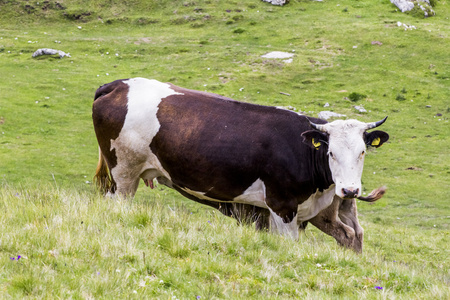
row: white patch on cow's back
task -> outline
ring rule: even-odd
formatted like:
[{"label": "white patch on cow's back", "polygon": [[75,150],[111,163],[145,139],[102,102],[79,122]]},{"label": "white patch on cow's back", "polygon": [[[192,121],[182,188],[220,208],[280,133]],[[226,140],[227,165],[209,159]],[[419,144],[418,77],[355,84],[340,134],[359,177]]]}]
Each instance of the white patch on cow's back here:
[{"label": "white patch on cow's back", "polygon": [[321,211],[330,205],[331,205],[333,198],[335,194],[335,186],[331,185],[328,189],[322,192],[318,191],[310,196],[307,200],[298,206],[298,210],[297,214],[298,218],[298,222],[306,221],[314,217]]},{"label": "white patch on cow's back", "polygon": [[156,174],[170,179],[169,174],[164,169],[155,155],[151,152],[150,145],[153,139],[160,129],[160,124],[157,117],[158,106],[163,99],[171,95],[181,94],[172,89],[169,84],[142,78],[135,78],[122,81],[129,86],[127,98],[127,114],[121,131],[119,135],[115,140],[111,140],[111,150],[115,149],[115,153],[117,158],[117,166],[110,170],[117,184],[118,191],[121,192],[121,185],[126,185],[122,188],[125,190],[130,189],[126,186],[139,179],[139,175],[146,170],[156,170]]}]

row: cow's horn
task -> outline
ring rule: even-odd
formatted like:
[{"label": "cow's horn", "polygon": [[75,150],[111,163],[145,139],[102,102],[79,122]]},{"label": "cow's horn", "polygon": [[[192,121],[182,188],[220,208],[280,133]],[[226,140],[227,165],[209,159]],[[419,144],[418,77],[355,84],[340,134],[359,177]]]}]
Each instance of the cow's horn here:
[{"label": "cow's horn", "polygon": [[317,130],[322,132],[326,132],[324,125],[317,124],[313,123],[310,121],[310,123],[311,127],[312,127]]},{"label": "cow's horn", "polygon": [[372,129],[377,127],[383,124],[386,120],[388,116],[385,117],[385,118],[379,121],[370,123],[367,123],[367,129]]}]

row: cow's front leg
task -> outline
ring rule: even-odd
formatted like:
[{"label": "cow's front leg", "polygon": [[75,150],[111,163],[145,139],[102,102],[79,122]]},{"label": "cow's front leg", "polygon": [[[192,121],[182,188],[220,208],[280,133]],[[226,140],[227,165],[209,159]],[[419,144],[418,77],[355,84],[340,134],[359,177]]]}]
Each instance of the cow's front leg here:
[{"label": "cow's front leg", "polygon": [[362,252],[364,229],[360,226],[357,215],[357,208],[355,199],[343,199],[339,207],[338,215],[342,222],[349,226],[353,228],[355,232],[355,238],[353,246],[354,250],[359,253]]},{"label": "cow's front leg", "polygon": [[268,205],[268,209],[270,212],[270,227],[272,232],[277,233],[281,235],[288,236],[297,241],[299,237],[299,232],[297,223],[298,217],[297,210],[297,206],[298,206],[296,201],[288,201],[282,205],[277,201],[265,200]]},{"label": "cow's front leg", "polygon": [[287,236],[295,240],[298,240],[299,236],[299,234],[297,222],[297,216],[296,212],[292,212],[296,215],[295,216],[292,220],[293,221],[285,220],[279,216],[274,212],[270,209],[270,227],[272,232],[282,235]]},{"label": "cow's front leg", "polygon": [[323,210],[313,218],[308,221],[325,233],[335,238],[338,243],[343,246],[352,249],[356,252],[360,253],[362,249],[361,250],[360,244],[356,237],[355,230],[351,227],[342,222],[339,217],[339,210],[343,200],[335,195],[332,204]]}]

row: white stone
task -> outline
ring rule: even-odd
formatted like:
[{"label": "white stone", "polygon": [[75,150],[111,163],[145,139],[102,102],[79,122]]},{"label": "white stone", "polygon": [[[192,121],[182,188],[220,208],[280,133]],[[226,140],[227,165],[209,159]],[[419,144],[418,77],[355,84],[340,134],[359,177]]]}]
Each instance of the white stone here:
[{"label": "white stone", "polygon": [[361,113],[365,113],[368,111],[362,106],[353,106],[355,109]]},{"label": "white stone", "polygon": [[[402,12],[407,12],[413,10],[415,5],[416,5],[424,12],[424,16],[427,17],[435,15],[435,13],[431,6],[430,1],[428,0],[419,0],[415,1],[411,0],[390,0],[391,3],[398,7],[401,11]],[[400,22],[397,22],[398,26],[402,26]]]},{"label": "white stone", "polygon": [[39,49],[33,53],[32,57],[34,58],[38,56],[45,55],[55,55],[57,54],[62,58],[66,56],[71,58],[70,53],[66,53],[60,50],[51,49],[47,48],[41,48],[43,49]]},{"label": "white stone", "polygon": [[273,51],[261,56],[261,57],[265,58],[278,59],[276,58],[285,59],[290,58],[294,56],[294,54],[286,52],[278,51]]},{"label": "white stone", "polygon": [[405,0],[390,0],[392,4],[393,4],[398,7],[401,11],[402,12],[404,12],[412,10],[414,8],[414,4],[412,2]]},{"label": "white stone", "polygon": [[346,117],[346,115],[342,114],[335,113],[330,111],[322,111],[318,113],[318,117],[321,119],[327,120],[332,117]]},{"label": "white stone", "polygon": [[282,6],[290,2],[288,1],[290,0],[263,0],[261,1],[267,2],[273,5],[277,5]]}]

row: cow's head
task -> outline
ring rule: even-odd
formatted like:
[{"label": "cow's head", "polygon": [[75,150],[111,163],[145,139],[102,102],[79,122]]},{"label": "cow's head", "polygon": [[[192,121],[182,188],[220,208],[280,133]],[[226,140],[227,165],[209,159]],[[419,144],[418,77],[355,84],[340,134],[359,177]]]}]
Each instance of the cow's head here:
[{"label": "cow's head", "polygon": [[322,124],[318,124],[310,123],[315,130],[305,131],[302,135],[306,144],[316,149],[323,147],[328,147],[329,165],[336,188],[336,195],[342,198],[356,198],[361,196],[361,179],[366,149],[366,145],[375,147],[379,147],[390,138],[386,132],[380,131],[367,132],[367,130],[377,127],[384,123],[387,117],[380,121],[371,123],[365,123],[355,120],[337,120],[330,123]]}]

